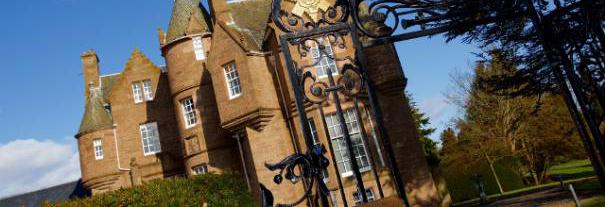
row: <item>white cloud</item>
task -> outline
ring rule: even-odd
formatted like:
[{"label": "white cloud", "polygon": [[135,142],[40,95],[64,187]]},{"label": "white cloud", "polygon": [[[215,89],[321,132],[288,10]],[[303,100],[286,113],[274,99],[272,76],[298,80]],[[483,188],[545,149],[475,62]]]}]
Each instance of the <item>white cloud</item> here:
[{"label": "white cloud", "polygon": [[421,102],[419,105],[420,111],[424,113],[432,120],[437,120],[441,118],[442,117],[449,106],[445,99],[446,98],[441,95],[434,95]]},{"label": "white cloud", "polygon": [[79,159],[78,151],[75,146],[75,142],[69,143],[60,143],[50,140],[21,139],[19,140],[14,140],[4,144],[0,142],[0,198],[32,191],[74,181],[80,178]]}]

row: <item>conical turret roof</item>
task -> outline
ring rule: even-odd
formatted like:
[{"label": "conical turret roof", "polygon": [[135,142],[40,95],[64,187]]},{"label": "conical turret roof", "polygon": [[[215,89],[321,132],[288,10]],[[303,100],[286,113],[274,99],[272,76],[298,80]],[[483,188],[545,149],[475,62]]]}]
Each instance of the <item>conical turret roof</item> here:
[{"label": "conical turret roof", "polygon": [[201,28],[202,32],[210,32],[209,26],[210,24],[207,19],[208,13],[205,9],[200,6],[200,0],[175,0],[167,34],[166,41],[170,42],[174,40],[187,35],[188,29],[191,21],[195,20]]},{"label": "conical turret roof", "polygon": [[90,88],[90,97],[87,101],[85,108],[85,113],[80,126],[78,133],[79,135],[99,130],[106,129],[113,127],[113,121],[110,113],[105,109],[104,105],[103,96],[101,88]]}]

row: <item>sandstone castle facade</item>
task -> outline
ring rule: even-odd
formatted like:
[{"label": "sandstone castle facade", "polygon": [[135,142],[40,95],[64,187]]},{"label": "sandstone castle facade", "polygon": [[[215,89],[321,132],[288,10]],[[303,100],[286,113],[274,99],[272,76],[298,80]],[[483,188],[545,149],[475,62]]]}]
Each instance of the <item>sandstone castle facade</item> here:
[{"label": "sandstone castle facade", "polygon": [[[305,151],[303,139],[283,56],[279,48],[278,38],[281,33],[270,20],[271,0],[209,0],[210,12],[200,5],[199,0],[176,0],[167,32],[159,30],[159,45],[167,66],[157,66],[135,49],[121,73],[101,75],[98,56],[92,50],[82,53],[85,92],[85,112],[76,138],[78,142],[83,184],[95,194],[144,183],[151,180],[175,177],[185,177],[211,172],[235,171],[241,174],[251,192],[260,200],[261,185],[272,191],[277,202],[292,202],[303,194],[302,184],[293,185],[285,182],[278,186],[273,181],[274,173],[265,168],[264,163],[274,163],[297,151]],[[370,77],[375,84],[380,105],[401,173],[404,178],[407,196],[413,206],[439,206],[441,200],[425,160],[404,95],[405,79],[396,53],[392,44],[363,49],[369,60]],[[367,142],[356,142],[359,155],[356,159],[360,166],[368,198],[375,199],[397,195],[385,159],[384,147],[379,142],[368,110],[363,106],[361,116],[345,110],[346,121],[352,125],[351,137],[367,136]],[[309,106],[307,110],[315,141],[326,145],[331,141],[337,149],[333,153],[337,164],[330,163],[325,181],[332,191],[331,204],[341,207],[344,202],[336,181],[341,179],[348,205],[352,206],[359,197],[356,193],[355,180],[351,175],[349,156],[337,146],[340,138],[329,130],[320,130],[323,123],[331,126],[331,120],[321,120],[317,107]],[[347,53],[354,49],[333,48],[333,53]],[[325,119],[330,119],[333,112],[328,105]],[[376,178],[382,181],[379,193]],[[352,106],[344,102],[345,109]],[[364,125],[354,125],[363,120]]]}]

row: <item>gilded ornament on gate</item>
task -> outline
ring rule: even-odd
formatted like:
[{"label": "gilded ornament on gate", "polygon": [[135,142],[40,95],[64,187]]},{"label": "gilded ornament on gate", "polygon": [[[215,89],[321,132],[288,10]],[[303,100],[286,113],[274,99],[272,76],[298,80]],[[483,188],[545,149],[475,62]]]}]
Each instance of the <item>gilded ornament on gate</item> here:
[{"label": "gilded ornament on gate", "polygon": [[304,12],[305,13],[314,21],[316,21],[320,18],[319,14],[320,10],[324,12],[327,11],[330,6],[329,0],[297,0],[294,7],[291,12],[291,13],[301,17],[303,17]]}]

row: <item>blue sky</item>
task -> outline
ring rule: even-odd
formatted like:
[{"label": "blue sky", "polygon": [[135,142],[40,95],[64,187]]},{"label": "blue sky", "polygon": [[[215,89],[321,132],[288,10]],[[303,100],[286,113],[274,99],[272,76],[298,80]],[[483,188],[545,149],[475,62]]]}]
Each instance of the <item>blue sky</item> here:
[{"label": "blue sky", "polygon": [[[83,86],[80,53],[92,48],[100,55],[102,74],[114,73],[122,70],[132,50],[138,48],[158,65],[164,64],[158,47],[157,28],[167,26],[171,10],[172,0],[106,0],[102,1],[82,0],[36,0],[32,1],[5,1],[0,9],[0,44],[3,48],[0,52],[0,142],[0,189],[14,189],[0,191],[0,197],[60,183],[69,179],[76,179],[79,175],[77,161],[74,135],[79,125],[83,110]],[[470,52],[476,50],[474,46],[453,42],[445,45],[443,38],[435,37],[397,43],[397,48],[406,74],[409,80],[408,89],[421,109],[431,117],[433,125],[441,130],[450,118],[456,114],[455,109],[446,103],[442,94],[450,84],[448,74],[454,69],[467,70],[474,57]],[[22,165],[18,169],[5,163],[7,159],[19,164],[20,157],[54,157],[53,163],[42,166],[37,164]],[[58,178],[47,182],[50,173],[56,173]],[[22,176],[40,171],[47,173],[42,175]],[[67,152],[64,157],[49,156]],[[438,138],[438,132],[432,136]]]}]

